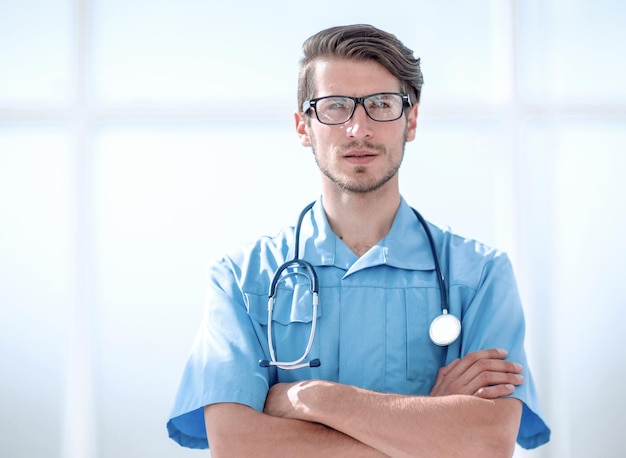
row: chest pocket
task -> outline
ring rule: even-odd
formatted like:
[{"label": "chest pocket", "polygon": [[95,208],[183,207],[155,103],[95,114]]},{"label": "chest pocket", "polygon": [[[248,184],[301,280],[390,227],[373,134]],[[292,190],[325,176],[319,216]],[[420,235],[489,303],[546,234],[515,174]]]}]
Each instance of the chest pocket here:
[{"label": "chest pocket", "polygon": [[[308,281],[303,277],[302,279],[298,278],[289,278],[279,284],[275,297],[273,309],[271,316],[274,348],[277,361],[292,361],[300,358],[304,352],[311,332],[313,317],[313,295]],[[261,296],[252,294],[246,294],[248,302],[248,313],[253,321],[257,323],[257,332],[259,340],[267,357],[269,357],[269,352],[267,339],[268,319],[268,295]],[[317,357],[318,337],[317,332],[310,353],[311,358]],[[321,316],[321,307],[318,306],[317,315],[318,323]]]}]

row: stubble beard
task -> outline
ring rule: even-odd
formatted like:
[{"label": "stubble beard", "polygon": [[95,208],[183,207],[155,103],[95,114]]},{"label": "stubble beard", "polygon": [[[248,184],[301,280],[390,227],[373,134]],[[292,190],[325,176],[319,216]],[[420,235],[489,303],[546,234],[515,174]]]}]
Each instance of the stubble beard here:
[{"label": "stubble beard", "polygon": [[[315,160],[321,172],[333,183],[344,191],[357,194],[365,194],[378,190],[396,176],[400,168],[404,155],[404,149],[405,145],[403,144],[400,159],[396,164],[392,164],[385,171],[384,175],[378,178],[374,177],[370,179],[365,178],[369,168],[365,166],[356,166],[352,171],[351,176],[335,173],[326,165],[320,161],[314,147],[312,149]],[[357,148],[365,148],[376,151],[380,154],[386,156],[386,148],[371,144],[367,142],[355,143],[345,146],[344,149]]]}]

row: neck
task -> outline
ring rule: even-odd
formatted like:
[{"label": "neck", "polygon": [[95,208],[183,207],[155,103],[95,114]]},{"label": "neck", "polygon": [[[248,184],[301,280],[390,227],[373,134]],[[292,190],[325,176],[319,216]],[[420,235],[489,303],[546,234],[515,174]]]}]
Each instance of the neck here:
[{"label": "neck", "polygon": [[361,194],[344,192],[337,194],[329,193],[323,194],[323,202],[328,221],[334,233],[358,256],[362,255],[387,235],[391,227],[400,203],[400,194],[397,190]]}]

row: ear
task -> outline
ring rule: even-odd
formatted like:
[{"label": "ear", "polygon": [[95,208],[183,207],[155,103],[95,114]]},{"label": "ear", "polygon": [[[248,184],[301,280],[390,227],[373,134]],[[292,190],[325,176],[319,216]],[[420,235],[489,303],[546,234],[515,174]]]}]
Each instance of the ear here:
[{"label": "ear", "polygon": [[409,142],[415,139],[417,123],[418,111],[418,103],[409,108],[409,111],[407,119],[407,124],[406,137],[405,141]]},{"label": "ear", "polygon": [[307,129],[306,117],[305,117],[304,113],[300,112],[295,112],[294,115],[295,122],[296,132],[300,140],[301,145],[305,147],[310,147],[311,145],[310,138]]}]

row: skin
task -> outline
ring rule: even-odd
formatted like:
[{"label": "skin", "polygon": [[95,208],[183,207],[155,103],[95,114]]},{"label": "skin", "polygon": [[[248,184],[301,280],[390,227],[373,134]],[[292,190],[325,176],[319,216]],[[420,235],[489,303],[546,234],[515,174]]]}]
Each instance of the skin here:
[{"label": "skin", "polygon": [[[362,255],[388,233],[400,203],[400,196],[398,184],[398,171],[404,155],[404,145],[415,138],[418,108],[415,104],[405,116],[396,121],[382,123],[370,120],[363,107],[359,105],[350,121],[342,125],[330,126],[319,123],[313,116],[310,122],[303,113],[295,113],[296,131],[303,146],[312,148],[320,171],[321,186],[325,210],[332,229],[357,255]],[[316,77],[317,97],[336,94],[354,96],[361,96],[383,91],[400,92],[400,82],[379,64],[372,62],[353,62],[342,60],[321,60],[316,65]]]},{"label": "skin", "polygon": [[[429,396],[409,396],[375,392],[337,383],[319,380],[277,384],[270,388],[262,414],[244,405],[226,403],[205,406],[206,429],[214,458],[236,456],[273,457],[277,456],[406,457],[424,456],[431,457],[510,457],[513,451],[522,411],[521,400],[501,397],[513,393],[515,385],[523,383],[520,365],[506,360],[506,350],[490,349],[474,352],[441,368]],[[415,138],[418,109],[415,105],[398,121],[382,123],[371,120],[359,104],[352,119],[342,125],[328,126],[302,113],[295,113],[296,131],[303,146],[312,148],[319,168],[324,206],[331,228],[359,257],[388,233],[401,200],[398,182],[398,172],[404,153],[404,145]],[[378,92],[400,92],[400,82],[383,67],[372,61],[360,62],[333,59],[316,62],[316,97],[331,95],[363,96]]]}]

